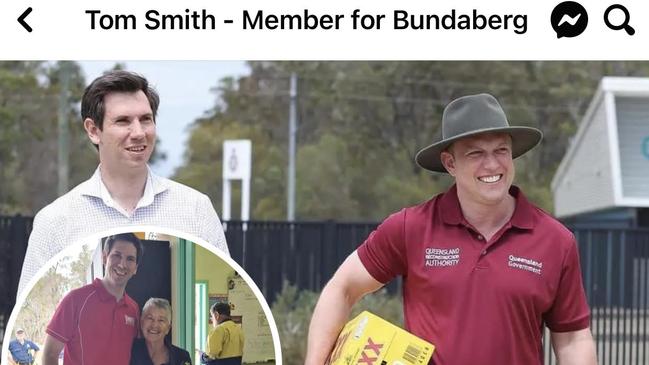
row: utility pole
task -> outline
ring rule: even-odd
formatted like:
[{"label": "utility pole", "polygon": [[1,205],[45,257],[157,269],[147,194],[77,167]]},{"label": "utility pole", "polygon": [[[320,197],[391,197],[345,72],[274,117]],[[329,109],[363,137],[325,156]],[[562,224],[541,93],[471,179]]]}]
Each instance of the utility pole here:
[{"label": "utility pole", "polygon": [[71,66],[70,61],[61,61],[59,64],[60,85],[58,109],[58,161],[58,187],[57,191],[59,196],[61,196],[68,192],[69,182],[69,141],[68,118],[68,107],[70,91],[69,90]]},{"label": "utility pole", "polygon": [[290,98],[289,121],[289,152],[288,176],[287,199],[287,221],[292,222],[295,220],[295,175],[296,170],[295,166],[296,144],[297,120],[297,115],[296,111],[297,107],[297,74],[292,72],[290,80]]}]

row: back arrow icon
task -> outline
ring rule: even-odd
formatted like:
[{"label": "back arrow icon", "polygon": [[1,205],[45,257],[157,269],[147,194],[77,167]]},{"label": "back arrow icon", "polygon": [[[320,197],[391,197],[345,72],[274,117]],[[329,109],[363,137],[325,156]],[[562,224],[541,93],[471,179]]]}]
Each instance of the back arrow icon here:
[{"label": "back arrow icon", "polygon": [[29,32],[32,32],[32,28],[25,22],[25,18],[32,12],[32,8],[30,7],[29,7],[18,17],[17,21]]}]

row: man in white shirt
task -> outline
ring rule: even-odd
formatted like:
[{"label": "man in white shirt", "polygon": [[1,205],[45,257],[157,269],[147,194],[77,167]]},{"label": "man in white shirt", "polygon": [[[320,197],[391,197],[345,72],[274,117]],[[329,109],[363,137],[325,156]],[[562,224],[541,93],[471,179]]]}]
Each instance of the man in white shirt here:
[{"label": "man in white shirt", "polygon": [[112,71],[97,78],[87,87],[82,98],[81,113],[84,128],[90,140],[99,150],[99,166],[92,177],[38,212],[35,218],[23,266],[19,287],[19,293],[36,272],[50,258],[80,238],[112,228],[137,225],[152,225],[173,229],[200,237],[229,255],[222,226],[209,198],[205,195],[189,187],[155,175],[147,165],[154,149],[156,138],[156,115],[160,100],[158,94],[142,76],[126,71]]}]

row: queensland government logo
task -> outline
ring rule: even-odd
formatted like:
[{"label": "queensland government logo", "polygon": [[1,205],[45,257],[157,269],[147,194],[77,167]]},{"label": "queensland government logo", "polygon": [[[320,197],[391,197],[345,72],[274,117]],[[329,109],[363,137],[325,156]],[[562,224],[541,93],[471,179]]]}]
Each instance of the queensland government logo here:
[{"label": "queensland government logo", "polygon": [[514,256],[515,255],[508,255],[508,266],[514,268],[531,272],[540,275],[542,271],[543,263],[532,259]]}]

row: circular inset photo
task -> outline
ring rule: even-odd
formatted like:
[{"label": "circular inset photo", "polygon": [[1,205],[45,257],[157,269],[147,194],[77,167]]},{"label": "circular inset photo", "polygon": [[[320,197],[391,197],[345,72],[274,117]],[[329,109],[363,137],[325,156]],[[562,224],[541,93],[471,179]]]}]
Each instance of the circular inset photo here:
[{"label": "circular inset photo", "polygon": [[114,230],[78,242],[48,261],[20,294],[7,326],[2,356],[3,360],[10,357],[31,364],[102,364],[121,365],[158,364],[181,365],[191,364],[224,365],[281,363],[281,352],[277,329],[269,307],[257,286],[235,261],[195,237],[186,237],[172,231],[154,227],[130,227],[130,231]]}]

